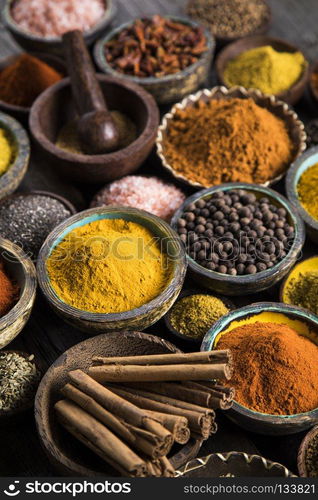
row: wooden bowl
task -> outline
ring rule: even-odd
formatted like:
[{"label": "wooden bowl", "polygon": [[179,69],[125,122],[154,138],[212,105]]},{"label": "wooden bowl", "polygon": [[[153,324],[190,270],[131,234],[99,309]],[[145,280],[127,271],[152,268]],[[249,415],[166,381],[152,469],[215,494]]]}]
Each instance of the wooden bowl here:
[{"label": "wooden bowl", "polygon": [[[229,62],[248,50],[269,45],[279,52],[288,52],[292,53],[297,52],[302,52],[297,47],[282,39],[263,36],[248,36],[250,37],[243,38],[228,45],[221,51],[219,53],[216,60],[216,70],[219,83],[228,88],[228,87],[224,80],[224,72]],[[296,103],[302,96],[306,87],[309,75],[309,65],[306,60],[306,66],[301,76],[296,83],[287,90],[283,92],[276,94],[275,97],[292,105]]]},{"label": "wooden bowl", "polygon": [[[231,301],[226,297],[217,294],[207,293],[201,290],[183,290],[180,294],[175,304],[175,305],[181,300],[185,297],[193,295],[204,295],[217,297],[222,300],[229,310],[232,310],[236,308],[232,301]],[[186,341],[195,344],[201,344],[203,336],[199,338],[192,338],[182,333],[174,328],[171,323],[171,313],[173,308],[171,308],[164,317],[165,324],[167,328],[173,335]]]},{"label": "wooden bowl", "polygon": [[[297,461],[298,469],[300,477],[312,477],[308,469],[307,462],[307,457],[306,457],[308,449],[313,440],[317,438],[318,430],[318,425],[316,425],[307,433],[301,443],[298,453]],[[317,453],[318,455],[318,448]]]},{"label": "wooden bowl", "polygon": [[187,198],[174,215],[171,221],[172,228],[176,230],[178,220],[189,204],[194,203],[200,199],[208,199],[213,194],[218,191],[227,191],[235,189],[243,189],[247,191],[252,192],[258,197],[266,197],[272,200],[273,204],[285,208],[288,214],[289,222],[295,229],[295,238],[291,246],[287,255],[279,262],[271,268],[252,275],[241,275],[233,276],[209,270],[200,265],[188,255],[189,273],[198,285],[204,286],[214,292],[222,294],[226,296],[244,295],[259,292],[270,288],[284,277],[294,265],[305,241],[305,231],[303,222],[299,216],[284,197],[272,189],[253,184],[237,183],[227,183],[216,187],[200,191]]},{"label": "wooden bowl", "polygon": [[[138,332],[115,332],[108,335],[101,335],[87,340],[76,345],[61,355],[49,369],[41,381],[36,397],[35,406],[35,416],[38,433],[45,450],[52,464],[57,468],[59,473],[65,475],[87,477],[106,475],[118,475],[115,471],[79,443],[58,424],[54,415],[54,405],[61,397],[59,391],[67,381],[67,375],[70,370],[77,369],[87,370],[90,365],[93,356],[118,356],[148,354],[159,354],[173,352],[180,352],[175,346],[168,342],[155,336]],[[172,455],[170,459],[176,469],[198,454],[202,442],[191,439],[188,444],[184,446]]]},{"label": "wooden bowl", "polygon": [[[252,31],[246,35],[243,36],[264,35],[269,30],[272,20],[272,11],[268,3],[264,0],[263,0],[263,4],[267,7],[267,15],[257,28]],[[221,47],[236,40],[242,38],[239,36],[229,36],[219,35],[218,33],[214,33],[217,43],[217,47]],[[197,19],[197,21],[204,25],[204,18],[200,19]],[[188,2],[190,5],[190,0]],[[190,7],[187,7],[187,11],[188,9]],[[222,0],[219,1],[222,2]]]},{"label": "wooden bowl", "polygon": [[[52,231],[41,248],[38,259],[37,267],[39,284],[45,297],[56,313],[69,323],[86,332],[93,334],[125,330],[143,330],[158,321],[174,303],[179,294],[183,284],[186,272],[186,258],[184,248],[180,239],[167,223],[161,219],[144,211],[126,207],[101,207],[91,209],[81,212],[65,221]],[[76,227],[84,225],[95,220],[116,218],[134,222],[148,228],[154,235],[160,239],[163,245],[169,245],[169,253],[173,267],[171,279],[164,291],[154,299],[141,307],[123,313],[95,313],[80,310],[65,303],[57,296],[50,282],[46,267],[46,261],[53,250],[66,235]]]},{"label": "wooden bowl", "polygon": [[7,240],[0,237],[0,248],[1,256],[5,263],[5,267],[9,275],[18,285],[20,289],[19,299],[12,309],[5,315],[0,318],[0,350],[7,345],[22,331],[30,316],[35,299],[37,283],[36,276],[36,272],[32,262],[23,252],[19,247]]},{"label": "wooden bowl", "polygon": [[177,471],[176,477],[196,478],[225,477],[296,477],[284,466],[278,463],[268,460],[263,457],[256,455],[249,455],[245,453],[233,451],[228,453],[215,453],[202,458],[193,459]]},{"label": "wooden bowl", "polygon": [[[318,316],[297,307],[275,302],[260,302],[235,310],[224,316],[218,321],[213,326],[206,335],[201,346],[202,351],[212,350],[217,347],[218,341],[223,334],[237,326],[238,322],[242,325],[247,318],[250,324],[258,321],[265,322],[272,322],[272,321],[290,326],[300,334],[305,336],[318,345]],[[285,435],[297,433],[305,430],[311,427],[317,423],[318,413],[318,408],[304,413],[289,415],[272,415],[254,411],[234,401],[231,409],[225,413],[235,423],[248,431],[266,435]]]},{"label": "wooden bowl", "polygon": [[[213,35],[206,28],[204,33],[207,41],[207,51],[201,55],[198,61],[181,71],[177,73],[160,77],[149,77],[143,78],[126,75],[112,68],[107,61],[104,54],[104,48],[105,44],[116,36],[122,31],[131,25],[131,20],[127,23],[123,24],[99,40],[94,47],[94,57],[97,67],[104,73],[111,75],[124,81],[137,83],[154,96],[157,103],[161,105],[166,104],[180,100],[184,96],[197,90],[201,85],[205,83],[208,77],[215,49],[215,43]],[[174,21],[195,27],[199,24],[188,19],[174,16],[165,16]]]},{"label": "wooden bowl", "polygon": [[[16,424],[17,420],[24,416],[25,413],[33,409],[34,405],[34,399],[15,409],[7,411],[0,409],[0,426],[3,422],[6,425],[11,423]],[[5,350],[0,353],[15,353],[29,360],[30,354],[23,351],[13,350]],[[42,368],[36,359],[31,360],[35,365],[39,373],[39,377],[38,384],[40,381],[42,372]],[[34,395],[35,397],[35,392]]]},{"label": "wooden bowl", "polygon": [[[309,271],[318,271],[318,256],[314,256],[297,263],[291,270],[285,278],[281,285],[280,290],[280,300],[281,302],[289,305],[293,305],[297,306],[297,304],[292,304],[286,292],[287,284],[294,278],[298,278],[300,273],[305,273]],[[313,311],[308,311],[311,312]]]},{"label": "wooden bowl", "polygon": [[[62,42],[61,37],[47,37],[47,38],[35,35],[30,32],[23,29],[14,21],[11,15],[11,7],[15,0],[5,0],[5,3],[2,14],[3,22],[16,42],[25,50],[31,52],[48,52],[61,55],[63,52]],[[90,29],[83,32],[83,34],[85,41],[88,46],[92,45],[95,40],[105,31],[115,16],[116,11],[115,2],[112,0],[107,0],[104,14],[97,24],[96,24]]]},{"label": "wooden bowl", "polygon": [[62,175],[67,176],[72,182],[99,183],[105,183],[117,179],[138,169],[150,152],[154,144],[159,122],[159,111],[153,97],[136,84],[111,77],[102,75],[97,75],[108,103],[111,103],[111,108],[121,111],[131,117],[137,126],[138,138],[127,147],[109,154],[97,155],[76,154],[63,150],[55,145],[56,138],[60,128],[74,117],[74,109],[69,78],[64,79],[52,86],[41,94],[32,106],[30,116],[30,131],[47,159]]},{"label": "wooden bowl", "polygon": [[313,63],[310,69],[310,72],[308,80],[310,93],[314,101],[318,104],[318,88],[315,87],[312,82],[312,76],[314,73],[318,73],[318,61],[314,62],[316,63]]},{"label": "wooden bowl", "polygon": [[307,233],[309,237],[314,243],[318,244],[318,221],[311,216],[303,207],[298,198],[298,190],[297,186],[302,175],[306,170],[317,163],[318,163],[318,146],[310,148],[298,158],[296,160],[291,166],[287,173],[285,181],[285,186],[286,194],[288,199],[305,223]]},{"label": "wooden bowl", "polygon": [[[28,119],[29,113],[31,108],[17,105],[10,104],[0,99],[0,110],[13,116],[14,117],[26,126],[28,125]],[[66,73],[66,68],[64,62],[60,58],[56,56],[51,54],[39,53],[31,53],[31,55],[46,63],[53,68],[63,75],[67,74]],[[0,62],[0,72],[13,63],[17,59],[18,55],[14,55],[6,58]]]},{"label": "wooden bowl", "polygon": [[12,141],[12,144],[15,150],[15,157],[8,169],[0,178],[0,200],[4,197],[14,192],[18,187],[26,174],[29,163],[30,155],[30,144],[28,136],[24,128],[20,124],[20,123],[10,116],[0,112],[0,128],[3,128],[7,132],[9,137]]},{"label": "wooden bowl", "polygon": [[[264,94],[255,89],[251,89],[247,90],[242,87],[235,87],[228,89],[222,86],[217,86],[210,90],[206,89],[199,91],[195,94],[190,95],[174,106],[163,118],[159,127],[156,141],[157,153],[165,170],[177,180],[196,189],[200,189],[208,187],[197,182],[191,181],[175,170],[169,163],[165,156],[164,145],[164,140],[171,121],[178,110],[183,109],[191,108],[199,101],[207,102],[213,99],[224,99],[239,98],[243,99],[252,98],[256,104],[267,109],[276,116],[284,121],[294,146],[294,150],[293,161],[306,149],[306,135],[304,125],[299,119],[296,113],[285,103],[276,99],[275,96]],[[266,187],[279,181],[284,175],[284,173],[262,184]]]}]

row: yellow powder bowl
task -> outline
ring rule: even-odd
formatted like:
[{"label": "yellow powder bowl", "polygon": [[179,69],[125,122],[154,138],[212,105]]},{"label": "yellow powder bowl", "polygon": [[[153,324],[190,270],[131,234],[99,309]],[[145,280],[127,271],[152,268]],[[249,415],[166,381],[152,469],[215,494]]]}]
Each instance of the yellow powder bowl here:
[{"label": "yellow powder bowl", "polygon": [[[234,328],[247,324],[252,324],[258,322],[272,322],[286,325],[292,328],[301,335],[305,336],[318,345],[318,317],[315,315],[303,309],[293,306],[281,303],[269,302],[262,302],[253,304],[230,312],[214,324],[204,338],[201,347],[201,351],[205,351],[217,349],[217,345],[221,337],[226,333],[231,332]],[[285,435],[297,433],[309,428],[316,424],[318,416],[318,408],[308,412],[294,415],[271,415],[251,410],[234,401],[232,408],[226,412],[227,416],[238,425],[247,430],[253,432],[266,435]]]},{"label": "yellow powder bowl", "polygon": [[314,256],[304,260],[295,265],[290,272],[286,277],[283,282],[280,289],[280,298],[281,302],[286,303],[284,304],[294,305],[289,295],[288,291],[288,287],[291,281],[298,278],[302,274],[315,271],[318,272],[318,256]]},{"label": "yellow powder bowl", "polygon": [[[57,314],[70,324],[90,334],[94,334],[128,330],[141,331],[158,321],[171,307],[180,293],[185,277],[187,266],[184,247],[179,237],[168,224],[161,219],[144,211],[125,207],[101,207],[87,210],[77,214],[65,221],[52,231],[41,248],[38,259],[37,269],[39,284],[46,299]],[[103,219],[119,219],[134,223],[148,229],[158,240],[162,252],[168,254],[170,271],[166,285],[159,295],[148,302],[131,310],[120,312],[93,312],[79,309],[63,301],[59,296],[51,281],[47,265],[48,259],[67,235],[75,229]]]}]

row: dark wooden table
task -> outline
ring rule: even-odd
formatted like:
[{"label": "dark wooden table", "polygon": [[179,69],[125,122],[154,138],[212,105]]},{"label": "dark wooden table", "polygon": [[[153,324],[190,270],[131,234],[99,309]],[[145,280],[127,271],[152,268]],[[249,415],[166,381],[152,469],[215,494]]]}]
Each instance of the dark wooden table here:
[{"label": "dark wooden table", "polygon": [[[51,311],[39,292],[32,316],[26,327],[17,339],[10,344],[10,349],[21,349],[35,354],[47,368],[60,354],[73,345],[85,339],[86,335],[67,325]],[[29,415],[17,425],[0,425],[0,476],[50,476],[55,474],[41,448],[36,431],[33,416]],[[296,460],[298,447],[304,434],[281,437],[271,437],[252,434],[243,431],[219,413],[218,417],[219,429],[218,433],[205,443],[200,452],[201,457],[213,452],[240,451],[259,454],[283,464],[297,474]],[[318,59],[318,7],[317,0],[268,0],[273,10],[273,21],[270,34],[287,39],[301,47],[311,61]],[[79,210],[87,207],[93,193],[97,190],[98,186],[90,188],[68,184],[54,173],[47,164],[43,163],[34,153],[28,173],[20,189],[45,189],[65,196],[75,204]],[[179,14],[183,12],[186,2],[182,0],[117,0],[118,13],[114,23],[118,24],[137,16],[156,13]],[[0,59],[20,50],[0,23]],[[295,109],[304,121],[318,115],[318,110],[306,95]],[[259,300],[278,300],[277,287],[260,295],[246,298],[238,298],[236,302],[242,305]],[[161,321],[147,331],[168,339],[184,350],[189,349],[188,345],[184,345],[167,333]],[[140,170],[162,175],[159,163],[153,155]],[[311,243],[307,243],[305,253],[318,253]],[[210,81],[211,86],[215,84],[215,78],[212,70]],[[283,192],[283,183],[275,188]],[[0,0],[0,8],[5,1]]]}]

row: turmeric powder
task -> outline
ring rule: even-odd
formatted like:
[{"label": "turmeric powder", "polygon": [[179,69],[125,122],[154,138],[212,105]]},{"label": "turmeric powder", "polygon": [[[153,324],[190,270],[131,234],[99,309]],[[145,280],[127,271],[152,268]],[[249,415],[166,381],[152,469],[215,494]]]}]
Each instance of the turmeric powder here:
[{"label": "turmeric powder", "polygon": [[166,160],[177,174],[184,176],[187,180],[198,183],[202,186],[209,187],[227,182],[265,183],[283,173],[287,168],[293,157],[294,149],[290,136],[283,121],[268,110],[259,106],[251,99],[230,98],[221,100],[213,99],[207,102],[200,101],[185,109],[178,109],[169,122],[167,132],[163,140],[163,152]]},{"label": "turmeric powder", "polygon": [[140,307],[157,297],[166,287],[170,281],[171,269],[167,255],[161,251],[157,240],[148,229],[136,223],[126,221],[122,219],[104,219],[95,221],[74,229],[54,248],[46,263],[47,269],[52,287],[60,299],[69,305],[81,310],[98,313],[117,313],[131,310]]},{"label": "turmeric powder", "polygon": [[4,174],[8,169],[14,158],[14,151],[12,147],[8,138],[8,136],[5,130],[0,128],[0,176]]},{"label": "turmeric powder", "polygon": [[318,163],[317,163],[306,170],[301,176],[297,186],[298,196],[302,206],[306,212],[315,219],[318,220]]}]

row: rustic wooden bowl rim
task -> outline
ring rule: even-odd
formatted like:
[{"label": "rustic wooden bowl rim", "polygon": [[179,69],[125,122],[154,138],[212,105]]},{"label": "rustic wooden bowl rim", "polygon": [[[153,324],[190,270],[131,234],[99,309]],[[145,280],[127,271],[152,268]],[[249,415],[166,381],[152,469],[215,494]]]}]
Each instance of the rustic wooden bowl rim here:
[{"label": "rustic wooden bowl rim", "polygon": [[197,192],[190,196],[185,201],[174,214],[171,220],[171,226],[175,231],[177,227],[177,222],[188,205],[202,198],[209,197],[214,193],[220,191],[226,191],[236,189],[242,189],[263,195],[272,199],[286,209],[287,213],[291,220],[295,230],[295,237],[292,245],[289,250],[288,254],[279,262],[271,268],[256,273],[252,275],[239,275],[233,276],[219,273],[215,271],[209,270],[200,265],[187,254],[189,269],[207,278],[228,283],[232,285],[243,284],[248,285],[270,277],[275,275],[277,271],[287,267],[293,259],[297,256],[305,241],[305,229],[303,221],[297,213],[292,208],[287,199],[277,192],[267,187],[254,184],[240,183],[226,183]]},{"label": "rustic wooden bowl rim", "polygon": [[307,449],[312,440],[317,436],[318,432],[318,425],[316,425],[306,434],[302,441],[298,451],[297,459],[297,463],[299,474],[302,477],[309,477],[306,465],[306,455]]},{"label": "rustic wooden bowl rim", "polygon": [[284,474],[285,477],[298,477],[294,475],[283,465],[264,458],[262,456],[253,454],[249,454],[242,452],[234,451],[229,452],[221,453],[214,453],[209,455],[205,457],[196,458],[190,461],[179,470],[178,470],[175,477],[184,477],[190,472],[195,470],[199,470],[207,465],[211,459],[218,458],[222,462],[227,463],[230,459],[234,458],[238,459],[243,458],[247,465],[251,465],[256,460],[261,461],[265,469],[270,470],[274,468],[281,470]]},{"label": "rustic wooden bowl rim", "polygon": [[[62,67],[64,64],[62,60],[57,55],[49,53],[37,52],[28,52],[28,54],[33,56],[47,63],[49,66],[54,67],[54,61]],[[30,111],[31,107],[16,105],[8,103],[5,101],[0,99],[0,107],[7,110],[10,114],[11,113],[17,112],[25,114],[26,117]],[[1,61],[1,68],[0,73],[6,67],[10,65],[10,63],[14,62],[20,54],[14,54]],[[47,62],[45,59],[51,60],[51,63]],[[63,72],[66,73],[66,70]]]},{"label": "rustic wooden bowl rim", "polygon": [[[293,306],[282,303],[270,302],[259,302],[231,311],[215,323],[207,333],[203,340],[201,347],[201,351],[208,351],[214,348],[216,338],[220,332],[224,330],[232,321],[250,316],[256,315],[260,312],[265,311],[280,313],[284,315],[292,315],[300,321],[313,324],[316,331],[318,340],[318,317],[312,313],[296,306]],[[281,426],[285,423],[298,425],[297,420],[302,419],[302,421],[313,418],[318,419],[318,407],[312,410],[306,412],[290,415],[274,415],[260,412],[247,408],[234,400],[232,410],[254,420],[255,421],[274,424],[274,425]]]},{"label": "rustic wooden bowl rim", "polygon": [[224,80],[222,68],[231,60],[234,58],[228,54],[236,47],[239,51],[235,57],[251,49],[258,47],[270,45],[270,46],[281,45],[288,52],[301,52],[306,63],[304,70],[297,81],[290,87],[286,90],[275,95],[276,98],[282,100],[290,93],[297,90],[307,82],[309,75],[309,63],[302,50],[288,41],[277,37],[273,37],[262,35],[256,35],[254,36],[250,36],[239,39],[226,46],[218,53],[215,64],[217,75],[222,86],[228,87]]},{"label": "rustic wooden bowl rim", "polygon": [[144,102],[147,117],[145,126],[140,135],[130,144],[126,147],[112,153],[97,155],[90,155],[74,153],[69,152],[60,148],[47,138],[42,129],[39,115],[48,98],[70,85],[70,78],[68,77],[61,80],[47,89],[36,99],[31,108],[29,122],[30,129],[33,135],[42,146],[53,155],[58,158],[75,162],[79,164],[99,163],[103,165],[106,159],[117,161],[127,157],[128,158],[141,148],[149,139],[158,125],[159,119],[159,111],[154,99],[150,94],[141,87],[132,82],[124,81],[120,79],[102,74],[97,74],[99,81],[109,84],[115,85],[129,91]]},{"label": "rustic wooden bowl rim", "polygon": [[[106,60],[104,54],[104,45],[116,36],[124,29],[131,26],[134,21],[130,21],[122,24],[104,36],[96,42],[93,51],[95,60],[99,68],[108,74],[121,79],[134,82],[140,85],[147,85],[173,82],[177,80],[182,79],[186,76],[193,73],[201,64],[204,57],[209,53],[213,52],[215,48],[215,39],[213,35],[209,30],[192,19],[179,16],[167,15],[161,17],[190,26],[195,27],[204,27],[204,34],[206,38],[207,46],[207,50],[201,54],[197,61],[184,69],[176,73],[167,75],[160,77],[139,77],[127,75],[112,68]],[[144,18],[150,16],[142,16]]]},{"label": "rustic wooden bowl rim", "polygon": [[[25,281],[22,292],[17,302],[8,313],[0,318],[0,331],[8,325],[14,323],[17,319],[21,317],[28,306],[31,300],[33,300],[35,296],[37,287],[36,272],[34,265],[29,257],[16,245],[10,241],[0,237],[0,250],[7,252],[13,255],[15,260],[22,269]],[[0,334],[0,340],[1,338],[1,332]]]},{"label": "rustic wooden bowl rim", "polygon": [[[304,124],[300,120],[295,112],[287,104],[279,100],[273,95],[265,94],[257,89],[246,89],[240,86],[232,87],[230,90],[223,86],[216,86],[211,89],[204,89],[197,92],[186,97],[180,102],[174,105],[169,112],[164,115],[159,127],[156,141],[157,153],[161,161],[163,166],[174,178],[183,183],[197,189],[207,189],[202,184],[189,180],[183,175],[177,172],[168,162],[165,157],[163,144],[165,135],[170,123],[177,111],[192,106],[197,102],[202,100],[205,101],[213,100],[219,95],[223,96],[225,99],[229,97],[242,98],[251,98],[255,101],[261,100],[267,105],[263,106],[274,114],[273,109],[280,108],[284,111],[284,115],[290,117],[293,121],[294,128],[298,131],[299,139],[298,149],[295,153],[293,161],[306,149],[306,136]],[[277,182],[284,176],[286,171],[275,178],[266,182],[261,185],[266,187]]]},{"label": "rustic wooden bowl rim", "polygon": [[[48,423],[43,423],[43,403],[42,401],[43,393],[47,392],[49,384],[51,386],[50,375],[53,368],[61,366],[65,358],[72,355],[72,351],[75,347],[88,345],[94,343],[97,345],[100,338],[106,336],[114,336],[118,342],[123,335],[127,337],[143,339],[160,345],[166,347],[169,352],[183,352],[170,342],[153,335],[145,333],[132,331],[128,332],[123,332],[114,332],[107,334],[103,334],[86,340],[72,347],[63,353],[49,368],[40,382],[35,399],[35,419],[38,433],[48,455],[56,460],[60,463],[62,458],[62,465],[65,466],[75,474],[81,473],[86,476],[90,476],[94,475],[94,471],[86,467],[77,464],[59,451],[55,443],[49,443],[44,439],[45,435],[44,428],[48,427]],[[178,463],[183,460],[183,456],[190,456],[199,451],[202,441],[196,440],[190,440],[177,454],[172,457],[172,462]]]},{"label": "rustic wooden bowl rim", "polygon": [[181,291],[176,301],[169,311],[165,314],[164,319],[166,326],[172,334],[184,340],[194,343],[198,344],[202,342],[203,336],[199,338],[192,338],[180,332],[173,327],[170,320],[172,310],[176,304],[184,298],[189,296],[196,295],[202,295],[211,296],[215,297],[219,299],[231,310],[237,309],[232,301],[225,296],[211,291],[203,290],[186,289]]},{"label": "rustic wooden bowl rim", "polygon": [[[158,217],[142,210],[126,207],[113,207],[97,207],[83,211],[71,217],[63,222],[52,231],[45,241],[40,251],[37,262],[37,268],[39,285],[47,299],[63,314],[84,320],[99,323],[112,322],[132,319],[148,313],[157,307],[162,305],[166,297],[167,291],[175,288],[180,279],[183,279],[186,273],[186,256],[184,247],[180,239],[173,229],[164,221]],[[174,267],[171,278],[164,289],[158,296],[142,306],[122,313],[98,313],[83,311],[65,303],[58,297],[50,283],[46,267],[46,261],[52,250],[69,231],[74,224],[81,221],[87,220],[87,223],[96,219],[91,219],[91,217],[105,215],[117,215],[118,216],[113,218],[130,220],[147,227],[147,221],[151,221],[156,228],[174,241],[178,248],[178,257],[174,262]]]},{"label": "rustic wooden bowl rim", "polygon": [[[29,403],[12,410],[5,411],[0,409],[0,421],[1,423],[1,419],[6,419],[12,417],[14,417],[27,411],[33,408],[34,406],[34,399],[29,401]],[[32,355],[24,351],[19,350],[15,350],[5,349],[4,350],[0,350],[0,355],[3,353],[14,353],[18,354],[27,359]],[[33,362],[37,369],[41,377],[42,371],[42,370],[37,361],[35,357],[30,361]],[[40,382],[40,376],[39,378],[39,384]]]},{"label": "rustic wooden bowl rim", "polygon": [[[3,10],[3,16],[5,23],[9,26],[11,30],[18,34],[28,38],[30,40],[40,42],[52,43],[61,42],[61,37],[59,36],[42,37],[24,29],[17,23],[16,23],[11,15],[11,6],[15,0],[6,0]],[[105,0],[106,8],[104,13],[100,20],[88,30],[84,31],[83,34],[84,38],[88,38],[93,34],[100,29],[111,20],[114,15],[115,11],[115,6],[113,0]]]},{"label": "rustic wooden bowl rim", "polygon": [[[296,209],[303,221],[314,230],[318,232],[318,221],[311,216],[303,207],[299,200],[297,193],[297,187],[300,177],[298,180],[297,185],[295,185],[295,180],[299,170],[305,162],[313,156],[318,155],[318,146],[315,146],[308,149],[300,156],[293,162],[287,173],[285,181],[285,189],[287,197],[289,201]],[[303,173],[312,166],[314,166],[315,162],[311,163],[313,164],[307,166]]]}]

